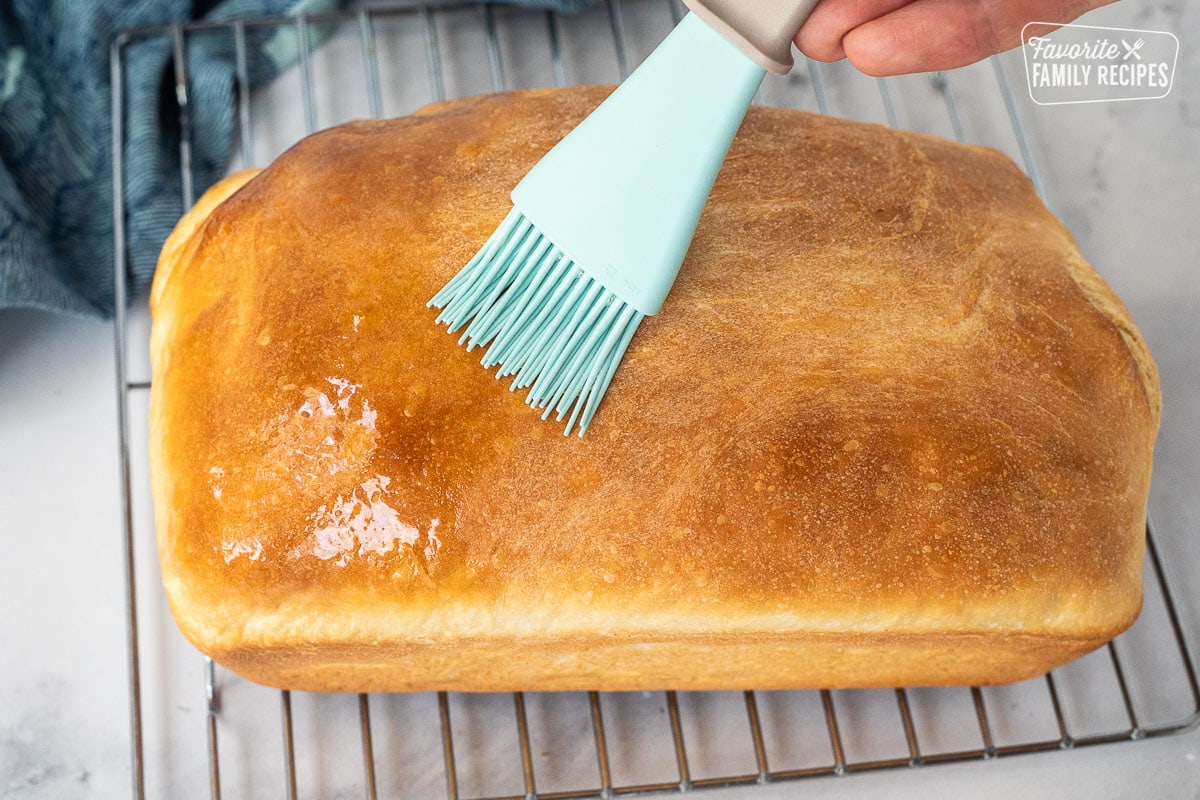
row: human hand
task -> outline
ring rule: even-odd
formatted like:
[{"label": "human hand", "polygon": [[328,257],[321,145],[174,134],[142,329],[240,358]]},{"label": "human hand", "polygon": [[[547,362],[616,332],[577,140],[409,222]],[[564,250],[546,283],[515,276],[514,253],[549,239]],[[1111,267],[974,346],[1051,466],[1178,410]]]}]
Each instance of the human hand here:
[{"label": "human hand", "polygon": [[1085,12],[1115,0],[821,0],[794,39],[802,53],[818,61],[835,61],[846,57],[862,73],[878,76],[951,69],[972,63],[1021,44],[1020,29],[1030,21],[1068,23]]}]

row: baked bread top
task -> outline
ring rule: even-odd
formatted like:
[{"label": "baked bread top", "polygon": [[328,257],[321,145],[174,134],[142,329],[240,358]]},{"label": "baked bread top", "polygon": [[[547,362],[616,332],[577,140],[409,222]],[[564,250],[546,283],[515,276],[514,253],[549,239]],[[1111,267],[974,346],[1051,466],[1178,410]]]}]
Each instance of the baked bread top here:
[{"label": "baked bread top", "polygon": [[994,151],[797,111],[751,108],[715,185],[687,260],[661,314],[642,323],[585,438],[564,437],[437,326],[425,302],[469,259],[509,210],[509,190],[541,155],[603,99],[608,88],[498,94],[430,106],[405,119],[346,124],[304,139],[265,170],[231,176],[191,210],[165,247],[153,287],[152,470],[164,580],[183,633],[207,648],[348,636],[362,642],[404,629],[413,637],[698,631],[952,632],[1107,637],[1129,625],[1140,607],[1143,522],[1161,399],[1154,365],[1129,315],[1010,160]]}]

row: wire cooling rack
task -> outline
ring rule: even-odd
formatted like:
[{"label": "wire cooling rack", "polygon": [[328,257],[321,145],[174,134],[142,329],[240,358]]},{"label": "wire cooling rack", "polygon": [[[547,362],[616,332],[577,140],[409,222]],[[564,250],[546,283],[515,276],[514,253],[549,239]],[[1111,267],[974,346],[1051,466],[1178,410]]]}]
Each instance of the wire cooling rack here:
[{"label": "wire cooling rack", "polygon": [[[143,301],[127,306],[124,183],[125,60],[131,44],[158,39],[173,52],[174,102],[182,139],[179,153],[184,207],[194,200],[188,72],[189,46],[200,37],[227,37],[236,52],[238,134],[232,167],[263,165],[304,134],[355,117],[404,115],[425,102],[503,89],[617,81],[626,75],[683,14],[677,0],[612,0],[576,17],[476,3],[412,4],[342,13],[172,25],[126,32],[112,46],[117,385],[127,593],[132,796],[136,797],[296,797],[607,798],[1012,756],[1163,736],[1200,724],[1200,686],[1152,532],[1148,527],[1144,611],[1134,627],[1106,647],[1038,679],[1007,687],[788,692],[322,695],[279,692],[251,685],[196,654],[170,622],[158,579],[147,469],[148,318]],[[790,77],[770,76],[757,97],[764,104],[815,110],[999,147],[1021,162],[1044,198],[1047,194],[1002,60],[952,72],[887,80],[866,78],[843,66],[802,62]],[[294,49],[300,65],[252,98],[248,80],[247,36],[263,30]]]}]

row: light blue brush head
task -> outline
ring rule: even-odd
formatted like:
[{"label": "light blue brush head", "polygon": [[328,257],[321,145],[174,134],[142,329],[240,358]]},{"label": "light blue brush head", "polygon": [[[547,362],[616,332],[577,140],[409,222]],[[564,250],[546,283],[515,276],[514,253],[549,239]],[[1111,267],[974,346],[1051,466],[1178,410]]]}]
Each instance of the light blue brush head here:
[{"label": "light blue brush head", "polygon": [[442,309],[436,322],[445,323],[468,349],[485,346],[484,367],[499,366],[497,377],[515,376],[511,389],[530,387],[525,402],[566,423],[566,435],[577,425],[580,437],[587,429],[642,319],[658,312],[679,271],[719,169],[765,71],[694,14],[689,14],[651,55],[603,104],[553,148],[512,191],[514,208],[471,261],[428,304]]},{"label": "light blue brush head", "polygon": [[577,423],[582,437],[644,315],[611,293],[544,236],[519,210],[513,210],[469,264],[429,302],[442,308],[436,322],[446,323],[454,334],[470,319],[459,340],[469,351],[478,346],[488,346],[481,363],[486,367],[498,365],[497,379],[515,374],[510,390],[531,387],[525,402],[536,408],[544,408],[543,420],[555,413],[559,422],[570,412],[566,433]]}]

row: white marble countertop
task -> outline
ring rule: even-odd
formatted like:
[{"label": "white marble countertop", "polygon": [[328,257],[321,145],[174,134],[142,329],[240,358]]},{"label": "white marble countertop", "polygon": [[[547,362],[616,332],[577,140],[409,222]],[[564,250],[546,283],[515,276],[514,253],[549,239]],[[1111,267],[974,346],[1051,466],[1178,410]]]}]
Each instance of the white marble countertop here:
[{"label": "white marble countertop", "polygon": [[[130,796],[130,755],[119,471],[112,327],[106,323],[12,311],[0,313],[0,503],[5,510],[0,542],[0,796],[16,798],[117,798]],[[1200,8],[1127,0],[1088,15],[1092,24],[1174,31],[1182,40],[1175,87],[1164,100],[1055,107],[1035,107],[1020,90],[1017,95],[1052,207],[1077,236],[1087,257],[1123,298],[1148,341],[1161,371],[1165,413],[1156,452],[1151,510],[1185,630],[1195,648],[1200,646],[1200,493],[1195,490],[1200,467],[1200,218],[1200,40]],[[1200,730],[1157,739],[1051,753],[702,792],[714,800],[770,800],[797,795],[816,798],[1034,797],[1200,798]],[[208,793],[201,663],[181,641],[157,598],[152,543],[138,548],[148,777],[152,797],[205,797]],[[222,785],[226,797],[284,797],[282,786],[250,777],[260,759],[280,757],[278,706],[249,699],[252,688],[222,677]],[[295,699],[297,746],[317,748],[300,772],[301,797],[364,796],[354,779],[336,777],[341,761],[357,759],[357,707],[328,705]],[[381,797],[402,786],[412,797],[441,796],[440,750],[420,757],[407,742],[403,720],[430,714],[429,707],[373,707]],[[260,129],[254,160],[267,160],[295,136],[294,74],[254,98]],[[322,68],[337,76],[337,39],[314,60],[323,125],[366,112],[321,82]],[[486,764],[489,745],[466,729],[474,722],[486,731],[493,708],[455,708],[467,737],[457,753],[469,789],[473,759]],[[940,132],[914,78],[893,83],[901,124]],[[386,113],[401,113],[409,101],[399,80],[404,56],[384,50]],[[1003,121],[968,110],[964,123],[970,135],[1014,152]],[[615,80],[585,47],[566,65],[570,82]],[[881,112],[831,81],[833,112],[880,121]],[[466,93],[487,71],[464,61],[445,74],[449,93]],[[504,54],[517,83],[539,81],[523,73],[519,29]],[[1172,669],[1153,652],[1132,654],[1139,670]],[[634,1],[625,3],[632,50],[636,53],[638,18]],[[986,76],[986,68],[951,77],[965,91]],[[1023,89],[1020,61],[1008,57],[1004,65],[1017,90]],[[134,513],[144,530],[148,506],[139,488]],[[144,425],[144,399],[131,402],[135,430]],[[130,337],[145,336],[144,312],[137,312]],[[144,484],[140,456],[135,453],[134,483]],[[456,31],[444,31],[443,47],[455,47]],[[268,739],[263,756],[254,749],[258,736]],[[144,369],[144,357],[134,354],[132,370]],[[398,729],[384,723],[394,713],[402,722]],[[868,716],[884,706],[863,701]],[[267,718],[247,721],[249,707]]]}]

